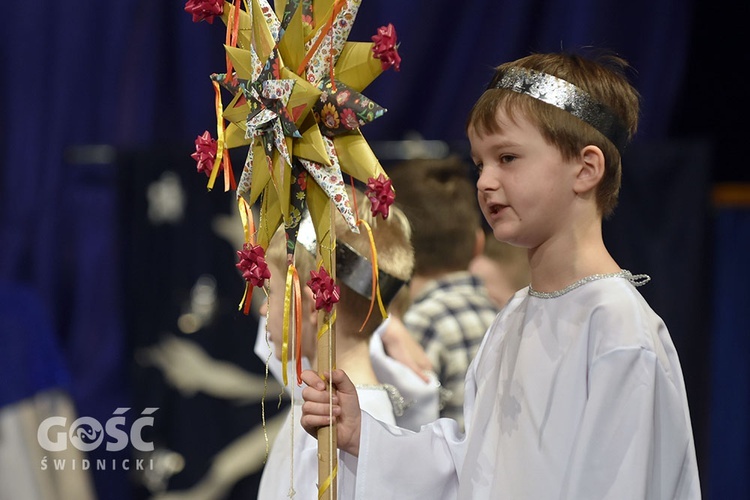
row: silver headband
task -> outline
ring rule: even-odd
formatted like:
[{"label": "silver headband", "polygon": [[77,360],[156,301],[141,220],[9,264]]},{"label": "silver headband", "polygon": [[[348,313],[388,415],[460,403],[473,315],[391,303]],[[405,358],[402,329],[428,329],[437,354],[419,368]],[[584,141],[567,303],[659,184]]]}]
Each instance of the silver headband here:
[{"label": "silver headband", "polygon": [[627,141],[628,133],[622,122],[609,108],[593,99],[588,93],[569,82],[546,73],[523,67],[511,67],[505,71],[502,77],[490,88],[507,89],[518,93],[524,94],[568,112],[595,128],[613,143],[621,154]]},{"label": "silver headband", "polygon": [[[361,255],[348,244],[338,241],[336,245],[336,260],[337,278],[354,291],[368,300],[372,300],[373,275],[371,262]],[[378,269],[378,284],[382,301],[385,306],[389,304],[406,282],[383,271]]]},{"label": "silver headband", "polygon": [[[372,299],[372,263],[346,243],[339,241],[336,244],[336,278],[360,295],[370,300]],[[310,254],[317,255],[317,244],[315,232],[309,212],[305,211],[301,220],[297,240]],[[383,303],[387,306],[406,282],[379,269],[378,274],[378,282]]]}]

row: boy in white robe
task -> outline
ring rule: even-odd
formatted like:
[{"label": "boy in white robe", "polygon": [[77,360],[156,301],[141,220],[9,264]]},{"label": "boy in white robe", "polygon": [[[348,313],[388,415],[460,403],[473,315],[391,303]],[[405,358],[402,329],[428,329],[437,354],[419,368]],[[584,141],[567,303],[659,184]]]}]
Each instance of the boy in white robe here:
[{"label": "boy in white robe", "polygon": [[[568,54],[536,54],[498,67],[494,78],[472,110],[467,124],[472,157],[479,171],[478,200],[496,239],[527,249],[531,284],[514,295],[489,329],[466,377],[465,434],[458,433],[455,423],[443,418],[415,433],[381,423],[360,410],[349,379],[340,369],[328,374],[337,390],[332,399],[342,466],[340,483],[350,483],[355,498],[444,499],[695,499],[701,496],[687,397],[678,357],[666,327],[634,287],[649,280],[620,269],[602,242],[601,221],[613,211],[619,191],[622,148],[636,130],[639,96],[622,75],[627,63],[615,57],[594,61]],[[329,423],[329,396],[319,375],[309,370],[302,375],[305,382],[302,426],[309,432]]]},{"label": "boy in white robe", "polygon": [[[359,235],[350,231],[343,218],[336,214],[337,249],[337,278],[341,291],[337,311],[337,364],[348,369],[362,407],[383,422],[414,428],[438,418],[438,382],[434,373],[429,375],[429,382],[425,382],[408,368],[385,355],[382,343],[373,333],[383,319],[376,307],[365,324],[370,306],[372,267],[368,258],[371,252],[369,236],[362,230]],[[296,498],[304,499],[317,497],[318,446],[316,440],[306,433],[299,424],[301,399],[295,387],[296,382],[290,372],[288,379],[293,398],[289,413],[273,444],[263,471],[257,499]],[[397,207],[391,207],[389,217],[384,219],[372,217],[369,199],[360,192],[356,197],[359,218],[365,220],[371,228],[377,252],[382,297],[385,305],[409,278],[414,266],[414,256],[410,241],[410,226],[404,214]],[[283,378],[281,363],[285,267],[286,251],[284,228],[280,228],[269,245],[268,256],[271,278],[268,304],[260,312],[267,315],[268,336],[273,345],[266,346],[265,335],[256,342],[256,352],[265,359],[272,354],[278,359],[269,360],[269,368]],[[316,354],[317,312],[311,289],[305,285],[302,290],[302,352],[304,366],[314,365]],[[295,263],[302,278],[315,268],[315,234],[309,219],[303,219],[299,232]]]}]

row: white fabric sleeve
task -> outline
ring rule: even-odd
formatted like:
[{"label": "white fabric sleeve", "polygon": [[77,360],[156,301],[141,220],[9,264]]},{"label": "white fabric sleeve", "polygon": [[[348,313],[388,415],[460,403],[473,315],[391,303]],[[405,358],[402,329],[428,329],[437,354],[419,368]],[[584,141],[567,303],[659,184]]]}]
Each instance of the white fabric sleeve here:
[{"label": "white fabric sleeve", "polygon": [[[697,477],[693,477],[690,458],[694,453],[689,415],[685,412],[681,392],[675,385],[673,375],[667,372],[654,352],[637,348],[621,348],[604,355],[593,363],[589,375],[589,396],[570,459],[561,497],[567,499],[620,499],[625,491],[630,498],[652,499],[673,498],[688,499],[701,498]],[[654,470],[654,464],[661,465]]]},{"label": "white fabric sleeve", "polygon": [[381,337],[390,319],[386,319],[376,330],[370,341],[370,352],[373,368],[379,381],[396,387],[404,399],[406,407],[402,415],[396,415],[396,423],[400,427],[416,431],[423,425],[439,419],[439,395],[440,383],[433,372],[428,373],[429,382],[425,382],[407,366],[387,355],[384,349]]},{"label": "white fabric sleeve", "polygon": [[382,423],[363,411],[362,420],[359,460],[345,453],[341,454],[342,464],[339,471],[342,476],[341,480],[349,489],[355,482],[355,496],[356,500],[421,499],[439,500],[457,498],[458,488],[457,470],[461,462],[463,441],[455,420],[440,419],[433,423],[425,426],[417,433]]}]

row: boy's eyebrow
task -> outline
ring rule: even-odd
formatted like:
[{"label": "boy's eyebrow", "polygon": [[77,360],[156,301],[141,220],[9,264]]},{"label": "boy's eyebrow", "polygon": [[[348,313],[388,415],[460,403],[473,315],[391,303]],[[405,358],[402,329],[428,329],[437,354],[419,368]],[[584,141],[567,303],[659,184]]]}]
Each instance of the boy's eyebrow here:
[{"label": "boy's eyebrow", "polygon": [[[510,140],[504,139],[499,140],[499,141],[488,146],[487,150],[488,149],[495,151],[499,149],[519,147],[522,146],[518,143]],[[476,153],[474,149],[470,149],[469,153],[472,158],[476,158]]]}]

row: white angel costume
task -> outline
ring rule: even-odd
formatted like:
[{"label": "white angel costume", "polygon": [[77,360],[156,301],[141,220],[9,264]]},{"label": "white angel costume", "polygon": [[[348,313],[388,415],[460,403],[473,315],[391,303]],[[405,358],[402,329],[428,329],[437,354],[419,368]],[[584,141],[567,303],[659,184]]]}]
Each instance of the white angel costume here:
[{"label": "white angel costume", "polygon": [[352,497],[341,495],[342,499],[555,499],[700,499],[699,478],[685,387],[677,354],[666,327],[631,283],[632,275],[626,272],[582,281],[562,294],[544,294],[524,289],[516,293],[491,326],[466,376],[466,435],[460,434],[454,421],[442,418],[416,433],[381,423],[363,411],[359,458],[342,452],[339,474],[343,492],[355,491]]},{"label": "white angel costume", "polygon": [[[372,336],[370,343],[370,353],[374,371],[382,385],[356,387],[360,404],[372,417],[391,425],[417,430],[423,425],[436,420],[439,415],[439,383],[435,374],[430,374],[430,383],[425,383],[409,368],[386,355],[379,335],[388,326],[386,319]],[[300,424],[302,397],[289,363],[288,379],[293,387],[292,405],[283,425],[274,441],[264,468],[258,494],[258,500],[291,498],[306,499],[318,498],[318,441],[305,432]],[[260,322],[255,347],[256,354],[264,361],[268,362],[269,371],[282,384],[282,364],[273,354],[273,346],[268,343],[265,337],[265,317]],[[339,482],[338,491],[340,498],[353,498],[353,489],[345,490]],[[310,369],[306,357],[303,361],[303,368]]]}]

